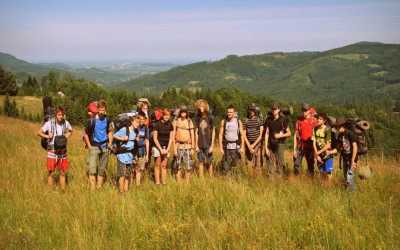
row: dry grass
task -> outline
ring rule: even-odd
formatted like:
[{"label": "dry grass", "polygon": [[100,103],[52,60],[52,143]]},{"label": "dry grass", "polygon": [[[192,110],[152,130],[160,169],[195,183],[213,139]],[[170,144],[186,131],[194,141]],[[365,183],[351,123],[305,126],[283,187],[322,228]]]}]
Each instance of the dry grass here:
[{"label": "dry grass", "polygon": [[[41,114],[42,112],[42,102],[41,98],[30,96],[14,96],[16,97],[11,97],[11,101],[15,99],[17,106],[20,110],[23,106],[25,113],[34,115]],[[5,96],[0,95],[0,109],[3,107]]]},{"label": "dry grass", "polygon": [[[81,132],[76,130],[70,142],[69,155],[71,163],[68,191],[50,190],[45,184],[45,152],[40,147],[38,138],[34,135],[39,125],[0,116],[0,249],[119,249],[123,248],[142,249],[326,249],[399,249],[400,211],[400,177],[398,164],[389,162],[382,164],[371,159],[371,166],[375,167],[374,177],[364,182],[358,181],[359,191],[349,194],[338,184],[328,188],[304,177],[287,180],[262,178],[255,180],[244,175],[234,178],[195,179],[191,185],[179,185],[171,180],[167,186],[157,187],[148,179],[141,188],[133,188],[128,194],[120,195],[109,183],[99,192],[91,193],[87,190],[85,171],[85,152],[80,138]],[[115,161],[109,167],[110,176],[115,172]],[[336,173],[335,182],[339,183],[340,174]]]}]

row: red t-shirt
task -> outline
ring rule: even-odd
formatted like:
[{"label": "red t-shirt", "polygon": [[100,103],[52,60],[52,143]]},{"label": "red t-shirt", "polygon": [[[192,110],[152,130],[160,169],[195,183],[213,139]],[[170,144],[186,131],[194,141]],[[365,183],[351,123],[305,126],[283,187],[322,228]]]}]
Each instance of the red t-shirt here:
[{"label": "red t-shirt", "polygon": [[313,132],[313,130],[317,125],[317,120],[313,117],[311,118],[298,120],[296,123],[296,129],[301,140],[301,142],[305,142],[310,140],[312,136]]}]

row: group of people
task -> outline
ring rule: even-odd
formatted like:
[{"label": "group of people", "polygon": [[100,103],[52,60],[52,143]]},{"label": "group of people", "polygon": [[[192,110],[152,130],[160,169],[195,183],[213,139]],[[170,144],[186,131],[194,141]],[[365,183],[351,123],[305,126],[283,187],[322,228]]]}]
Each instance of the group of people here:
[{"label": "group of people", "polygon": [[[216,125],[207,101],[203,99],[197,100],[194,105],[196,110],[192,118],[187,107],[183,105],[174,111],[167,109],[159,109],[155,112],[150,112],[150,102],[145,98],[140,98],[135,112],[126,114],[127,121],[117,124],[107,116],[107,103],[102,100],[88,104],[87,110],[89,118],[85,125],[83,139],[88,152],[87,161],[87,173],[91,190],[100,189],[104,183],[110,152],[117,157],[117,170],[118,188],[120,192],[127,192],[132,182],[140,186],[145,170],[150,166],[151,156],[154,160],[154,181],[156,185],[166,185],[170,160],[172,158],[171,168],[177,181],[190,182],[192,176],[196,171],[200,178],[206,174],[213,176],[215,171],[213,158],[216,147],[221,152],[222,158],[219,170],[225,175],[234,172],[239,160],[244,158],[247,165],[254,175],[260,175],[264,164],[269,175],[280,175],[287,174],[288,170],[284,155],[287,141],[292,135],[288,118],[276,102],[272,105],[266,119],[262,118],[259,108],[254,104],[248,105],[247,116],[241,120],[234,106],[227,106],[226,115],[219,124],[218,140],[216,140]],[[357,166],[358,156],[357,139],[344,118],[338,118],[333,124],[325,113],[316,113],[314,108],[307,104],[302,104],[302,114],[295,123],[293,137],[294,143],[293,154],[295,175],[300,175],[303,157],[307,160],[307,174],[313,177],[316,164],[323,179],[329,181],[333,172],[333,160],[335,155],[339,155],[347,187],[354,191],[353,171]],[[61,108],[56,108],[54,117],[45,122],[37,134],[47,142],[47,156],[48,184],[52,187],[54,180],[53,176],[56,169],[60,170],[60,187],[65,190],[68,165],[66,141],[72,132],[72,128],[69,122],[65,120],[65,111]]]}]

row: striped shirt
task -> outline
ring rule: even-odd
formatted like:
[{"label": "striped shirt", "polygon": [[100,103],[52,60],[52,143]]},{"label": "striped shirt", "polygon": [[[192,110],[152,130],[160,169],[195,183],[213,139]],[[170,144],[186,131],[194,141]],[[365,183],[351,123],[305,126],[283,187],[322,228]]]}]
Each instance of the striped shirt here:
[{"label": "striped shirt", "polygon": [[246,132],[246,136],[250,143],[254,143],[258,138],[260,135],[260,127],[263,126],[263,122],[257,117],[253,117],[255,118],[249,118],[244,121],[243,125]]}]

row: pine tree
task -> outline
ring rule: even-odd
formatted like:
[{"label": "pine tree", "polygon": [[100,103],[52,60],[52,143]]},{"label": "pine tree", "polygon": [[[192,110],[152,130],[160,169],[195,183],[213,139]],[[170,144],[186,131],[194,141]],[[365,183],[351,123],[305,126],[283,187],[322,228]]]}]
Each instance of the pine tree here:
[{"label": "pine tree", "polygon": [[0,95],[8,95],[15,96],[17,93],[17,86],[15,76],[9,72],[5,71],[0,65]]}]

